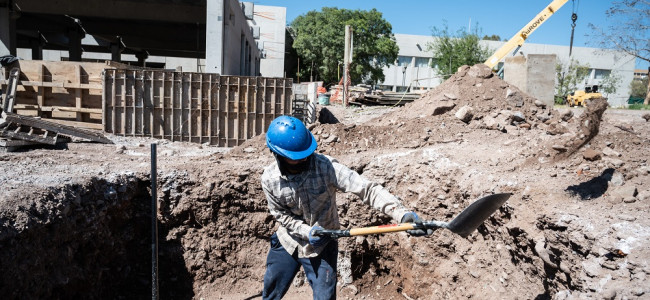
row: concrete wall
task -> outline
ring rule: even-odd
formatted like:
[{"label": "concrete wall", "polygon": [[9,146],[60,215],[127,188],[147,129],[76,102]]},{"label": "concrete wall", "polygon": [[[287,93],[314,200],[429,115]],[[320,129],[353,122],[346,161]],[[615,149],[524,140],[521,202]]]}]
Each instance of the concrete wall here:
[{"label": "concrete wall", "polygon": [[223,58],[223,70],[222,75],[257,76],[258,62],[260,57],[258,48],[257,47],[250,28],[242,10],[240,2],[236,0],[225,0],[224,29]]},{"label": "concrete wall", "polygon": [[539,54],[531,54],[526,57],[522,56],[514,56],[506,57],[504,68],[504,80],[530,95],[536,98],[549,106],[554,105],[555,69],[555,65],[557,60],[557,56],[553,54],[549,55]]},{"label": "concrete wall", "polygon": [[554,54],[529,54],[526,59],[527,61],[526,92],[549,106],[554,105],[555,83],[555,65],[558,57]]},{"label": "concrete wall", "polygon": [[286,8],[282,7],[255,5],[254,10],[255,12],[253,22],[254,26],[259,26],[260,32],[259,45],[263,52],[260,64],[260,70],[261,76],[268,77],[286,77],[284,68],[285,60],[285,42],[286,20]]},{"label": "concrete wall", "polygon": [[506,57],[504,67],[504,80],[510,84],[516,86],[521,90],[526,92],[527,78],[528,73],[527,71],[526,58],[523,56],[513,56],[511,57]]}]

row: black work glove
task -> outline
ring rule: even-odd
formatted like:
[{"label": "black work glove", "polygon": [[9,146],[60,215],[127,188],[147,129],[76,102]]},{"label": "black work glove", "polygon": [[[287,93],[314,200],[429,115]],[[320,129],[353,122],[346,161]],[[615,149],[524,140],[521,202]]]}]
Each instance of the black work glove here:
[{"label": "black work glove", "polygon": [[[411,223],[422,224],[422,220],[419,217],[415,212],[407,212],[402,218],[401,223]],[[430,235],[432,234],[434,230],[432,229],[426,229],[426,231],[423,229],[414,229],[412,230],[407,230],[407,233],[412,236],[418,237],[423,236]]]},{"label": "black work glove", "polygon": [[313,226],[309,233],[308,238],[309,243],[314,247],[317,248],[327,244],[331,239],[331,237],[326,235],[321,236],[317,236],[313,234],[315,230],[322,230],[324,229],[320,226]]}]

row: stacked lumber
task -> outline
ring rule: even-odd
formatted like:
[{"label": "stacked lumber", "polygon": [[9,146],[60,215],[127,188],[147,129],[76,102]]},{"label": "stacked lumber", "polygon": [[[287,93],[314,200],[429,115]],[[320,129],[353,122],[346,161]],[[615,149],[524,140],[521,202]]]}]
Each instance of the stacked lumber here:
[{"label": "stacked lumber", "polygon": [[[355,86],[349,87],[348,92],[348,104],[365,105],[381,105],[385,106],[402,105],[415,101],[421,97],[421,93],[413,92],[401,92],[383,91],[371,89],[371,87],[364,85],[359,85]],[[331,88],[329,92],[332,96],[330,98],[330,103],[342,104],[342,85],[336,85]]]}]

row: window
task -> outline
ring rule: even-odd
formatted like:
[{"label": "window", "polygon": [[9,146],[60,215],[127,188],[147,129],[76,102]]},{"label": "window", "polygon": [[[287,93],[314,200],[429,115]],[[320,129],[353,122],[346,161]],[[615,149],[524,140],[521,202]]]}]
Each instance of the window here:
[{"label": "window", "polygon": [[415,67],[429,67],[429,58],[427,57],[416,57],[415,62]]},{"label": "window", "polygon": [[401,66],[401,67],[405,66],[409,66],[411,65],[412,57],[406,56],[398,56],[397,62],[397,66]]},{"label": "window", "polygon": [[594,79],[603,79],[610,76],[611,72],[611,70],[597,69],[595,69],[594,75]]}]

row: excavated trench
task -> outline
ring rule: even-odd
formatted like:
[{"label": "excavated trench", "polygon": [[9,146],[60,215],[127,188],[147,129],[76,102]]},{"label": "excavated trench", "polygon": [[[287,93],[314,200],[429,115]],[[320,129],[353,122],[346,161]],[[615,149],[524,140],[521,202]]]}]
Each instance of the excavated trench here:
[{"label": "excavated trench", "polygon": [[[71,184],[49,189],[32,196],[40,198],[37,204],[20,209],[25,218],[17,217],[13,230],[5,230],[0,240],[0,259],[8,272],[1,273],[0,281],[14,283],[0,287],[0,294],[16,299],[28,295],[33,298],[131,299],[151,296],[151,208],[150,183],[144,175],[128,174],[105,179],[93,178],[84,184]],[[237,173],[223,172],[193,181],[186,172],[174,171],[159,178],[159,291],[161,298],[176,299],[197,298],[203,286],[226,283],[234,286],[247,280],[261,283],[267,248],[267,239],[274,230],[274,221],[268,213],[257,179],[260,173],[246,171]],[[512,208],[506,205],[478,229],[478,235],[462,242],[447,232],[436,233],[436,237],[426,241],[417,241],[404,235],[371,236],[362,238],[340,240],[340,283],[346,285],[342,290],[353,295],[371,295],[380,288],[391,294],[417,298],[426,296],[436,286],[444,292],[440,296],[469,296],[478,292],[474,289],[455,288],[485,281],[479,277],[504,268],[502,262],[513,264],[495,280],[516,276],[518,280],[543,291],[535,297],[549,298],[549,292],[572,287],[570,276],[542,262],[535,252],[535,244],[523,230],[516,228],[504,229],[502,224],[511,218]],[[343,226],[379,225],[391,222],[388,218],[369,210],[355,196],[343,195],[340,210]],[[457,211],[452,204],[444,203],[435,207],[440,218],[451,218]],[[478,258],[480,271],[464,264],[475,264]],[[306,284],[300,275],[294,285]],[[549,227],[548,222],[541,220],[539,227]],[[251,296],[259,295],[259,291],[251,291]],[[474,248],[480,244],[488,249]],[[22,219],[29,223],[19,226]]]}]

